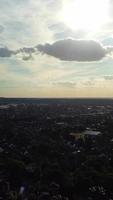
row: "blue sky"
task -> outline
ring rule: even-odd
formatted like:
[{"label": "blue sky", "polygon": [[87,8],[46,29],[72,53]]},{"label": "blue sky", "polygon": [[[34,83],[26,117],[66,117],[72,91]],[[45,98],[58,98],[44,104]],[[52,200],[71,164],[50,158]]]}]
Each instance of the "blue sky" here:
[{"label": "blue sky", "polygon": [[113,4],[112,0],[56,0],[1,0],[0,3],[0,96],[9,97],[113,97],[113,19]]}]

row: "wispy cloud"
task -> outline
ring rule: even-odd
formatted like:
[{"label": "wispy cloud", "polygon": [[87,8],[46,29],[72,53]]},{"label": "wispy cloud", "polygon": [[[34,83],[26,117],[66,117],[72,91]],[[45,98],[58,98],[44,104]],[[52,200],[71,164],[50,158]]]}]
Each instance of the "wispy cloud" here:
[{"label": "wispy cloud", "polygon": [[107,80],[113,80],[113,75],[108,75],[104,76],[104,79]]}]

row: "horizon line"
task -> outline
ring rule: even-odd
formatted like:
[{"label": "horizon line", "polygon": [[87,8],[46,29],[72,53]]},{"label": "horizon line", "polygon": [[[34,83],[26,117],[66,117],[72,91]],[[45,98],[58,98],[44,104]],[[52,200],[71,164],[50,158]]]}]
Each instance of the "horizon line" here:
[{"label": "horizon line", "polygon": [[113,97],[16,97],[12,96],[14,97],[0,97],[0,99],[17,99],[15,98],[22,99],[113,99]]}]

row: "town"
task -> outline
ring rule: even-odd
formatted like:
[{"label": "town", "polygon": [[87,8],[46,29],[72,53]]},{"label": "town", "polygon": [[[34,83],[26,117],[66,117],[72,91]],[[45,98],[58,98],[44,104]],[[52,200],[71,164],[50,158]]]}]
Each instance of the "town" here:
[{"label": "town", "polygon": [[85,199],[94,200],[113,200],[113,191],[112,189],[113,185],[113,100],[108,101],[106,100],[97,101],[91,100],[61,100],[55,100],[54,102],[49,100],[43,101],[21,101],[21,103],[2,99],[0,105],[0,199],[3,200],[69,200],[87,200]]}]

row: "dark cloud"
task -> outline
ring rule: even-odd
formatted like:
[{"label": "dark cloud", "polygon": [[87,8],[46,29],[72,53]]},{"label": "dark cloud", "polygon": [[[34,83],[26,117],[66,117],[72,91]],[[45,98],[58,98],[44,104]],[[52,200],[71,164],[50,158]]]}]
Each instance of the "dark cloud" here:
[{"label": "dark cloud", "polygon": [[33,59],[32,55],[31,54],[27,56],[24,55],[22,58],[24,61],[28,61]]},{"label": "dark cloud", "polygon": [[107,53],[105,48],[98,43],[98,42],[91,40],[78,40],[66,39],[64,40],[60,40],[52,44],[46,43],[45,45],[41,45],[41,44],[37,46],[38,50],[42,53],[55,57],[61,60],[68,61],[96,61],[100,60],[104,57],[105,57]]},{"label": "dark cloud", "polygon": [[13,51],[8,49],[9,48],[3,47],[5,48],[0,48],[0,57],[11,57],[12,53],[13,54],[15,53]]},{"label": "dark cloud", "polygon": [[31,54],[35,52],[36,51],[35,48],[31,47],[26,47],[22,48],[16,51],[16,53],[24,53]]},{"label": "dark cloud", "polygon": [[15,55],[22,54],[22,59],[28,61],[26,60],[30,60],[32,58],[32,54],[35,53],[36,49],[35,51],[35,48],[30,47],[32,48],[27,48],[25,47],[21,49],[16,50],[14,51],[9,49],[5,47],[1,47],[3,48],[0,48],[0,57],[4,58],[7,57],[12,57],[10,56]]},{"label": "dark cloud", "polygon": [[37,50],[35,48],[31,47],[25,47],[23,48],[22,48],[16,51],[16,54],[22,54],[22,58],[24,61],[28,61],[33,59],[33,58],[32,54],[36,52]]},{"label": "dark cloud", "polygon": [[13,55],[17,56],[16,55],[20,54],[22,59],[27,61],[33,58],[33,54],[37,55],[35,54],[39,53],[46,54],[52,56],[61,60],[67,61],[71,61],[86,62],[98,61],[105,57],[105,56],[110,55],[113,51],[113,46],[103,46],[99,43],[95,41],[91,40],[82,40],[66,39],[64,40],[59,40],[56,42],[52,44],[47,43],[44,45],[40,44],[34,47],[25,47],[18,49],[14,51],[5,47],[1,47],[0,50],[0,57],[10,57]]}]

